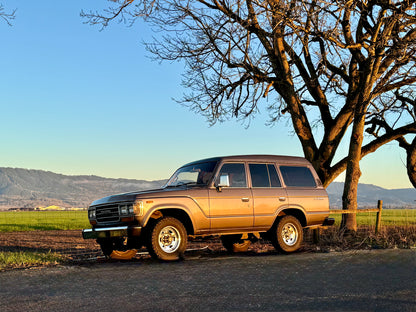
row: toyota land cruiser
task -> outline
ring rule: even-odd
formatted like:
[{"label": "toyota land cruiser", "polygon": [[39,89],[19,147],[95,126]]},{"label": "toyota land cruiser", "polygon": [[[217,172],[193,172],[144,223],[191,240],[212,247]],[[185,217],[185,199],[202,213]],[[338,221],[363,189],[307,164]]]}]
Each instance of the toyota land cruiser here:
[{"label": "toyota land cruiser", "polygon": [[277,250],[287,253],[293,252],[300,248],[303,237],[303,228],[319,225],[332,225],[334,220],[329,217],[329,205],[328,196],[311,164],[305,158],[285,156],[252,155],[250,156],[234,156],[210,158],[189,163],[179,168],[161,189],[114,195],[94,201],[88,209],[88,215],[92,228],[83,230],[83,238],[88,239],[96,239],[105,255],[109,256],[115,251],[123,251],[141,248],[144,244],[152,257],[164,260],[176,260],[182,257],[186,249],[188,236],[220,235],[223,246],[231,252],[246,242],[260,238],[269,240]]}]

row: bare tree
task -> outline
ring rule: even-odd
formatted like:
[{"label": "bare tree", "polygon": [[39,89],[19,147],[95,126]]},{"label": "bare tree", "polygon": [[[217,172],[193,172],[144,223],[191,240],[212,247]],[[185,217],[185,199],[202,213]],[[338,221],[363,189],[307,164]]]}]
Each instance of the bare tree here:
[{"label": "bare tree", "polygon": [[[357,209],[357,187],[360,174],[359,160],[386,143],[397,140],[409,151],[414,151],[415,144],[408,144],[404,136],[416,132],[413,89],[416,82],[416,24],[415,0],[288,0],[135,0],[111,0],[114,5],[103,12],[82,12],[88,23],[106,26],[113,19],[131,23],[141,16],[162,35],[146,46],[158,60],[184,60],[186,67],[183,84],[189,91],[181,101],[213,123],[232,117],[245,119],[253,117],[262,106],[268,107],[272,122],[276,122],[287,112],[306,158],[314,165],[325,187],[329,185],[342,171],[347,170],[343,198],[343,209]],[[335,163],[333,159],[348,129],[351,129],[348,155]],[[342,222],[349,230],[356,230],[355,216],[351,213]],[[319,127],[318,136],[313,131],[313,126]],[[364,138],[366,128],[369,135]]]},{"label": "bare tree", "polygon": [[15,19],[15,14],[16,10],[14,10],[10,13],[5,12],[5,10],[3,4],[0,3],[0,18],[4,21],[10,26],[12,25],[11,22],[11,21]]}]

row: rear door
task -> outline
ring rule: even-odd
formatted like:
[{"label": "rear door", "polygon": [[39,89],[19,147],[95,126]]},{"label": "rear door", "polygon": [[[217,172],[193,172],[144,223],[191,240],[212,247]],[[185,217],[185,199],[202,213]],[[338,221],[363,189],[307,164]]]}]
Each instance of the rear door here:
[{"label": "rear door", "polygon": [[279,177],[277,173],[275,165],[272,163],[249,163],[249,169],[251,181],[251,188],[253,196],[254,214],[254,226],[259,229],[268,229],[273,224],[277,210],[288,204],[288,200],[286,191],[283,187]]}]

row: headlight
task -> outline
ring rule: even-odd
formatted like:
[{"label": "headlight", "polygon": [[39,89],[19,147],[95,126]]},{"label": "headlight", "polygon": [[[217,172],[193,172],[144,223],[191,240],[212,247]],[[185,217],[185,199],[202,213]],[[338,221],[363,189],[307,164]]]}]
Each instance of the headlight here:
[{"label": "headlight", "polygon": [[94,209],[90,209],[88,212],[89,219],[95,219],[96,217],[96,210]]}]

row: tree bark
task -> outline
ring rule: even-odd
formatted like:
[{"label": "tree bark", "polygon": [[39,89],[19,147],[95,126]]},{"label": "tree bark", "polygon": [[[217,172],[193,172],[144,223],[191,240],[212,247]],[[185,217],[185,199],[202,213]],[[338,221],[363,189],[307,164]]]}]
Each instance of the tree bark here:
[{"label": "tree bark", "polygon": [[409,179],[413,186],[416,188],[416,137],[415,137],[410,145],[407,149],[407,171]]},{"label": "tree bark", "polygon": [[[365,122],[365,115],[366,105],[362,104],[357,106],[355,112],[352,133],[350,141],[349,152],[347,163],[346,175],[342,200],[344,210],[357,210],[357,192],[358,184],[361,173],[359,162],[361,158],[361,152]],[[344,214],[342,218],[341,229],[345,229],[349,231],[357,231],[356,214]]]}]

